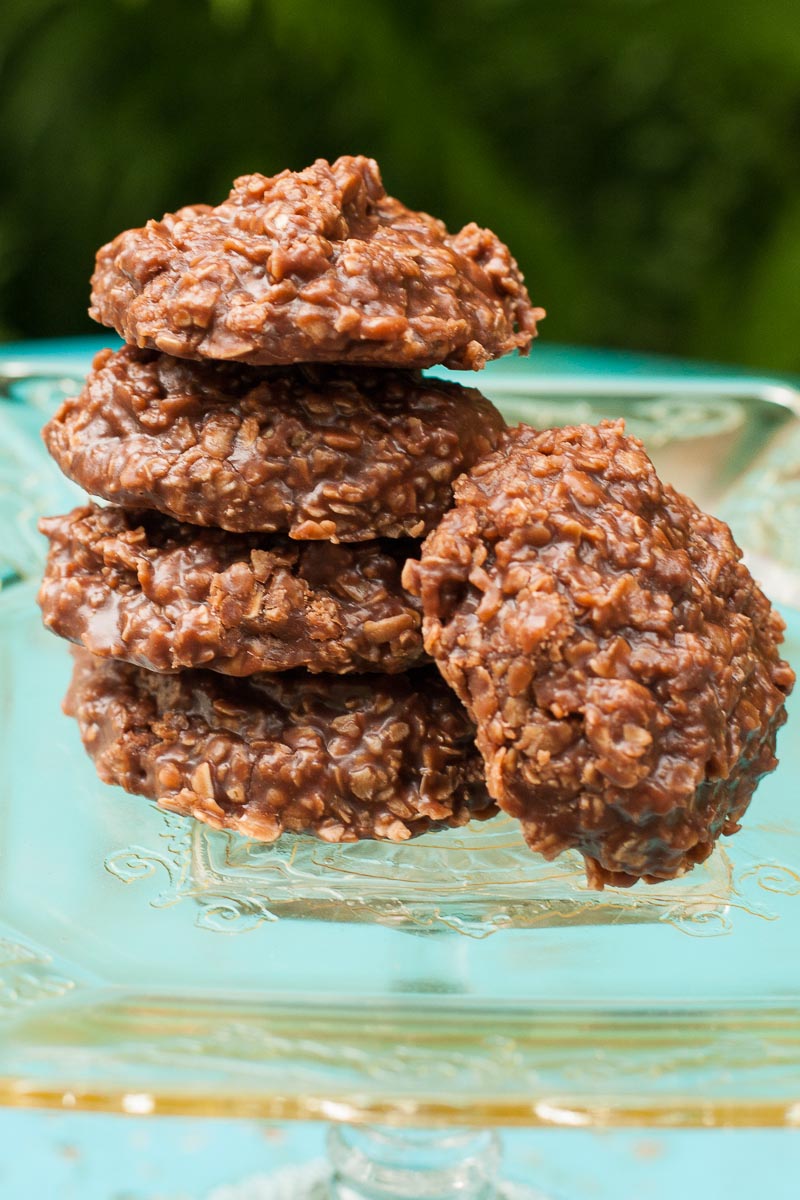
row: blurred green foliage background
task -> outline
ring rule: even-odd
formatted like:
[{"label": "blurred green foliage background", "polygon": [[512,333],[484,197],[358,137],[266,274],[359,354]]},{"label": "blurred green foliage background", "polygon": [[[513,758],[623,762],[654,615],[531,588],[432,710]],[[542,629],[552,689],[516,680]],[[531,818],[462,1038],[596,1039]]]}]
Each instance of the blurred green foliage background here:
[{"label": "blurred green foliage background", "polygon": [[431,0],[20,0],[2,0],[0,15],[0,338],[88,332],[88,280],[96,247],[120,230],[193,200],[218,202],[238,173],[302,167],[317,157],[364,151],[379,159],[389,192],[458,226],[472,218],[495,229],[510,245],[527,276],[533,299],[550,311],[541,335],[549,340],[638,348],[800,371],[800,12],[796,0]]}]

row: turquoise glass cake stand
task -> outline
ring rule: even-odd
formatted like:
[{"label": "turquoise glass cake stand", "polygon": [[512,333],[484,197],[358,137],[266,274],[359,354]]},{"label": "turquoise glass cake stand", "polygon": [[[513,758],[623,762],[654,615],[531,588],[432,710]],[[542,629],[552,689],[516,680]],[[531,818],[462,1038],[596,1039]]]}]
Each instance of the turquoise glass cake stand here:
[{"label": "turquoise glass cake stand", "polygon": [[[355,1197],[492,1196],[499,1152],[491,1128],[506,1125],[609,1126],[800,1125],[800,696],[793,699],[779,746],[781,768],[761,785],[741,832],[686,878],[658,886],[589,892],[576,856],[547,864],[526,851],[514,823],[504,818],[396,846],[369,842],[338,847],[296,836],[268,846],[214,831],[100,784],[60,703],[71,667],[66,647],[42,629],[34,601],[43,548],[34,526],[39,513],[63,511],[80,497],[46,458],[37,431],[60,397],[73,390],[89,359],[79,353],[70,358],[0,356],[0,653],[2,796],[0,803],[0,1101],[8,1105],[160,1113],[330,1120],[333,1166],[325,1180],[307,1181],[307,1194]],[[488,369],[478,383],[508,414],[540,426],[621,414],[642,437],[665,477],[729,519],[758,577],[786,614],[788,656],[800,669],[800,398],[788,385],[686,374],[541,373],[535,356]]]}]

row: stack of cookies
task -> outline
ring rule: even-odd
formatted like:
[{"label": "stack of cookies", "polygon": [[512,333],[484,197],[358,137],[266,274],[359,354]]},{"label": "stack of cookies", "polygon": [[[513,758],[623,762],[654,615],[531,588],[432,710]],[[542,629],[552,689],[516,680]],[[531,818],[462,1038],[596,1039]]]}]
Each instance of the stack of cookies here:
[{"label": "stack of cookies", "polygon": [[452,237],[441,223],[386,196],[374,161],[345,157],[298,173],[244,177],[219,207],[194,206],[122,235],[98,252],[91,313],[129,342],[121,351],[100,353],[80,397],[67,401],[45,429],[46,445],[65,473],[102,501],[41,523],[52,544],[40,597],[46,625],[78,646],[67,704],[103,779],[212,824],[270,841],[289,829],[337,842],[369,837],[395,840],[502,809],[518,818],[529,846],[549,858],[573,847],[583,855],[590,887],[672,878],[708,857],[721,833],[735,833],[760,778],[775,766],[775,745],[794,675],[779,653],[784,625],[751,577],[727,528],[659,479],[640,442],[614,423],[554,430],[506,429],[498,412],[477,391],[421,376],[433,363],[472,369],[512,349],[528,350],[541,311],[531,307],[518,267],[495,235],[471,225]]},{"label": "stack of cookies", "polygon": [[82,393],[62,406],[43,432],[49,451],[66,474],[101,501],[41,522],[51,546],[40,598],[46,626],[76,644],[74,678],[66,702],[103,779],[212,824],[271,841],[285,830],[310,832],[333,842],[369,837],[403,840],[438,824],[457,824],[492,812],[472,720],[424,654],[420,601],[401,586],[402,569],[451,506],[454,479],[498,447],[505,427],[499,412],[476,390],[422,376],[419,369],[438,363],[470,369],[513,349],[528,350],[541,311],[531,307],[518,267],[495,235],[472,225],[451,236],[441,223],[386,196],[374,161],[349,156],[296,173],[243,177],[219,207],[194,205],[118,237],[98,252],[90,314],[128,341],[122,350],[98,354]]}]

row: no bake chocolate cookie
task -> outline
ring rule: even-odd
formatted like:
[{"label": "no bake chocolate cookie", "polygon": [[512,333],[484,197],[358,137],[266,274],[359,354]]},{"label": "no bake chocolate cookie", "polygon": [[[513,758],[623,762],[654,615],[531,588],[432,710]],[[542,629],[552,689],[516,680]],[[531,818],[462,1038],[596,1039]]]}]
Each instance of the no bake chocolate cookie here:
[{"label": "no bake chocolate cookie", "polygon": [[193,205],[123,233],[99,250],[93,279],[91,315],[136,346],[154,348],[179,357],[233,360],[259,365],[325,361],[423,367],[439,363],[473,370],[516,348],[527,353],[543,310],[532,307],[520,272],[507,247],[494,234],[471,223],[454,235],[430,215],[412,211],[386,194],[376,162],[363,156],[343,156],[331,164],[321,159],[301,172],[284,171],[271,178],[255,173],[236,180],[229,197],[218,206]]},{"label": "no bake chocolate cookie", "polygon": [[398,672],[418,664],[424,658],[418,604],[400,585],[401,564],[419,547],[412,541],[375,541],[346,546],[319,542],[297,543],[280,536],[238,535],[179,524],[160,514],[89,505],[39,524],[52,543],[39,597],[45,624],[60,636],[82,644],[97,655],[116,657],[159,672],[204,667],[234,676],[304,667],[313,672]]},{"label": "no bake chocolate cookie", "polygon": [[308,675],[302,672],[237,680],[201,671],[162,676],[121,662],[96,658],[79,648],[64,711],[77,719],[82,738],[102,780],[156,800],[163,808],[192,816],[209,824],[272,842],[286,831],[311,833],[332,843],[372,838],[403,841],[436,825],[459,825],[493,813],[467,714],[432,667],[406,676],[373,676],[368,679]]},{"label": "no bake chocolate cookie", "polygon": [[720,834],[734,832],[760,778],[775,767],[774,748],[794,674],[778,653],[784,625],[747,571],[727,526],[660,481],[639,440],[625,435],[622,422],[537,432],[524,426],[509,433],[502,448],[456,482],[456,506],[424,543],[420,561],[407,564],[403,581],[423,601],[425,645],[475,720],[490,793],[506,811],[519,818],[530,846],[549,858],[570,847],[582,852],[591,886],[675,877],[708,856]]},{"label": "no bake chocolate cookie", "polygon": [[42,431],[49,450],[64,471],[90,494],[136,508],[154,508],[181,520],[237,531],[285,530],[295,538],[353,541],[378,537],[420,536],[434,526],[452,502],[452,480],[497,445],[505,423],[495,407],[475,390],[405,371],[311,367],[266,370],[219,363],[189,363],[160,353],[129,348],[99,353],[81,395],[66,401]]}]

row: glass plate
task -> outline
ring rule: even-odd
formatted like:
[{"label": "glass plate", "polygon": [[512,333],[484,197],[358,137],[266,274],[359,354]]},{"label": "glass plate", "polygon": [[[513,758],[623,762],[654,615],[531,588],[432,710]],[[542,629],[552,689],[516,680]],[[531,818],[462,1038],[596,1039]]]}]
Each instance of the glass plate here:
[{"label": "glass plate", "polygon": [[[71,667],[67,647],[42,629],[34,599],[43,556],[35,516],[68,508],[78,494],[45,458],[37,428],[75,380],[44,377],[7,381],[0,409],[0,738],[3,794],[0,803],[0,1102],[123,1110],[463,1124],[800,1124],[800,761],[798,699],[780,741],[781,768],[763,783],[741,832],[685,879],[651,887],[590,893],[574,855],[546,864],[525,849],[514,823],[504,818],[406,843],[334,846],[295,836],[270,847],[206,828],[100,784],[60,703]],[[644,439],[666,477],[730,519],[762,578],[786,606],[788,656],[800,668],[800,595],[797,571],[800,440],[797,397],[789,388],[686,380],[548,380],[515,366],[513,373],[489,369],[479,383],[509,414],[542,425],[621,414]]]}]

